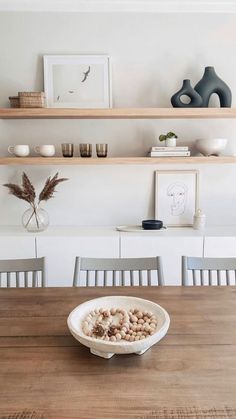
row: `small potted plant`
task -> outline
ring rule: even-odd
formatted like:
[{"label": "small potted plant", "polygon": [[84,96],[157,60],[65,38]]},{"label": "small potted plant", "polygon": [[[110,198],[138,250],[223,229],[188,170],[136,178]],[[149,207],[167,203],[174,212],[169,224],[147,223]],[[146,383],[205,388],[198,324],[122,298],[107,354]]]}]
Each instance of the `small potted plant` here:
[{"label": "small potted plant", "polygon": [[170,147],[175,147],[176,145],[176,139],[178,138],[176,134],[172,132],[169,132],[165,135],[163,134],[159,136],[159,140],[162,142],[163,141],[165,141],[165,146]]}]

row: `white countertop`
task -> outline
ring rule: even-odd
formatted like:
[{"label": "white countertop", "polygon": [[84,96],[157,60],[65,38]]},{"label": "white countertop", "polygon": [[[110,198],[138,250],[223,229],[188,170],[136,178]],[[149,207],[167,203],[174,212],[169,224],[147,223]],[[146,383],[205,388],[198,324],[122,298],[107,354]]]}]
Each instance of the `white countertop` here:
[{"label": "white countertop", "polygon": [[119,231],[116,231],[115,227],[95,227],[87,226],[89,227],[83,226],[50,226],[47,230],[38,233],[34,232],[27,232],[23,227],[19,226],[0,226],[0,236],[30,236],[28,235],[37,236],[106,236],[119,235]]},{"label": "white countertop", "polygon": [[161,237],[184,237],[203,237],[201,236],[210,237],[231,237],[236,236],[236,225],[232,226],[211,226],[202,231],[195,230],[190,227],[170,227],[165,230],[130,232],[121,232],[117,231],[115,226],[51,226],[46,231],[38,233],[30,233],[26,231],[20,226],[0,226],[0,236],[55,236],[109,236],[128,236],[133,235],[141,237],[152,237],[156,236]]}]

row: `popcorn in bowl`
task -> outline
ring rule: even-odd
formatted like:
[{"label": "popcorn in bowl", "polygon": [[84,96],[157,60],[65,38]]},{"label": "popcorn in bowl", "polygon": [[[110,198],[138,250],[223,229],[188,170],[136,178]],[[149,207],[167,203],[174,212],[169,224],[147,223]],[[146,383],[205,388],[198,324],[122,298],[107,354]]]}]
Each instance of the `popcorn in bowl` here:
[{"label": "popcorn in bowl", "polygon": [[115,354],[128,354],[133,353],[141,355],[165,336],[169,327],[170,319],[166,310],[159,305],[151,301],[140,298],[128,296],[108,296],[87,301],[74,309],[66,320],[71,333],[80,343],[90,348],[90,352],[101,357],[108,359]]}]

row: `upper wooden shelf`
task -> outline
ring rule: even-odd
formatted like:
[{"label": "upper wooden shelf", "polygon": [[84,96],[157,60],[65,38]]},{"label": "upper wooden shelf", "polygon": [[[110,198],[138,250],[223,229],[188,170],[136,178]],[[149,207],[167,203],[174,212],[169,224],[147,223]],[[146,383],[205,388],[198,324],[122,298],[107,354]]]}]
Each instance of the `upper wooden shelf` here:
[{"label": "upper wooden shelf", "polygon": [[223,164],[227,163],[236,164],[236,156],[224,156],[214,157],[194,156],[192,157],[160,157],[156,158],[144,157],[127,157],[87,158],[75,157],[71,158],[57,157],[2,157],[0,159],[0,165],[72,165],[147,165],[170,164]]},{"label": "upper wooden shelf", "polygon": [[49,108],[0,108],[0,119],[185,119],[236,118],[236,108],[120,108],[98,109],[93,109]]}]

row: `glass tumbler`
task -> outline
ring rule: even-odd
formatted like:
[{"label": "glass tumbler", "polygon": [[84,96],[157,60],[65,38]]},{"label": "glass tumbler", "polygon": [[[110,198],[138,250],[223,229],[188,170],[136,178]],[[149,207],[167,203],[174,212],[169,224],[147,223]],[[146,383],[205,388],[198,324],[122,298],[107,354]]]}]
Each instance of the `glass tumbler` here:
[{"label": "glass tumbler", "polygon": [[108,148],[108,144],[96,144],[96,149],[97,157],[107,157]]},{"label": "glass tumbler", "polygon": [[84,143],[85,144],[80,144],[80,153],[81,157],[91,157],[92,155],[92,144]]},{"label": "glass tumbler", "polygon": [[65,144],[61,144],[62,151],[63,157],[73,157],[74,149],[74,145],[70,143],[63,143]]}]

